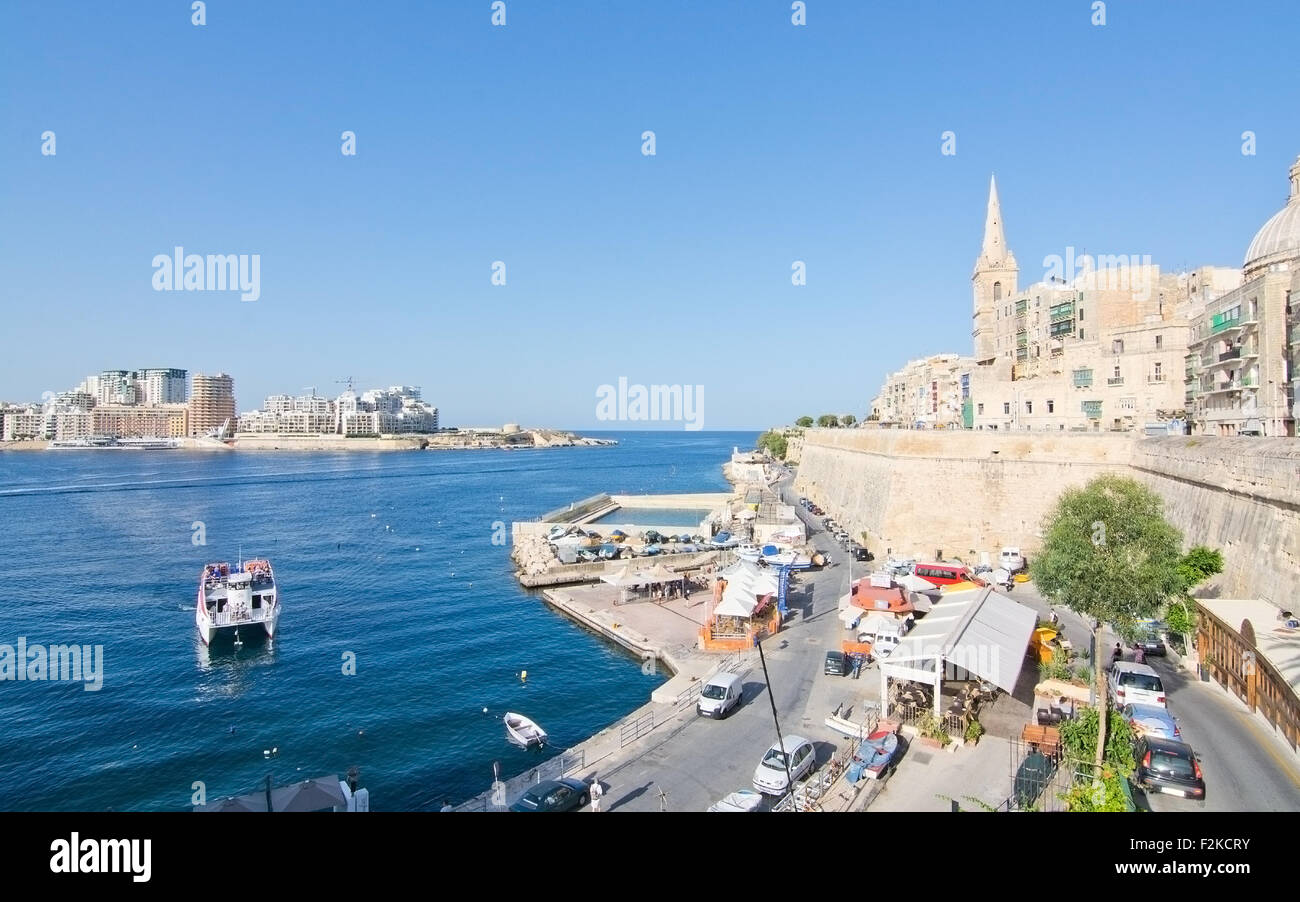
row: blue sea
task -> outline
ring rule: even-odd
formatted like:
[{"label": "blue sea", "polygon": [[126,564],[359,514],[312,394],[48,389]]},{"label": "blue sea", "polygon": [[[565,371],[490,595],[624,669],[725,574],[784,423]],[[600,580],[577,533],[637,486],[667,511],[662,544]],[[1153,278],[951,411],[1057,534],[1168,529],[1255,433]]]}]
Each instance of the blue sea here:
[{"label": "blue sea", "polygon": [[[496,761],[504,778],[525,771],[541,758],[507,744],[500,716],[508,709],[529,714],[549,731],[555,752],[590,736],[645,702],[661,677],[647,676],[628,653],[563,618],[516,584],[500,529],[602,491],[631,494],[726,491],[721,469],[734,445],[752,446],[755,433],[606,432],[619,446],[502,451],[297,453],[68,451],[0,454],[0,643],[103,645],[103,687],[95,693],[74,682],[0,682],[0,810],[185,810],[201,782],[209,800],[303,779],[358,768],[375,810],[436,810],[445,798],[458,803],[488,788]],[[199,571],[206,562],[236,558],[271,558],[284,607],[277,640],[206,650],[196,635],[194,608]]]}]

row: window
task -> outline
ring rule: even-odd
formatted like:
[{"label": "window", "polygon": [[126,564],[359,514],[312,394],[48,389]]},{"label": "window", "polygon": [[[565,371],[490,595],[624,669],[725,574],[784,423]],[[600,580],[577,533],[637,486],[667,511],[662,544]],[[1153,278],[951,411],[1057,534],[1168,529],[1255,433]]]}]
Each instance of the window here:
[{"label": "window", "polygon": [[1112,354],[1122,354],[1124,351],[1124,343],[1122,339],[1116,339],[1112,341]]},{"label": "window", "polygon": [[1162,363],[1156,362],[1154,365],[1154,374],[1156,381],[1160,381],[1163,377],[1162,370]]},{"label": "window", "polygon": [[1084,310],[1080,307],[1078,310],[1078,317],[1079,321],[1084,321]]},{"label": "window", "polygon": [[1010,402],[1004,402],[1003,406],[1004,410],[1004,414],[1009,415],[1011,411],[1010,410]]},{"label": "window", "polygon": [[1113,369],[1113,378],[1117,380],[1121,378],[1121,370],[1120,366],[1116,365]]},{"label": "window", "polygon": [[1054,412],[1054,400],[1049,399],[1046,403],[1047,403],[1047,410],[1049,414]]},{"label": "window", "polygon": [[984,415],[984,404],[980,402],[977,406],[977,411],[979,415]]},{"label": "window", "polygon": [[1026,412],[1028,414],[1033,414],[1033,402],[1028,400],[1025,402]]},{"label": "window", "polygon": [[[1082,341],[1084,340],[1085,334],[1083,329],[1080,329],[1078,335],[1079,333],[1079,340]],[[1082,316],[1080,316],[1080,319],[1082,319]]]},{"label": "window", "polygon": [[1002,296],[1002,283],[998,281],[993,284],[993,298],[995,301],[1001,300]]},{"label": "window", "polygon": [[1155,337],[1155,348],[1158,350],[1162,349],[1162,335],[1158,334]]}]

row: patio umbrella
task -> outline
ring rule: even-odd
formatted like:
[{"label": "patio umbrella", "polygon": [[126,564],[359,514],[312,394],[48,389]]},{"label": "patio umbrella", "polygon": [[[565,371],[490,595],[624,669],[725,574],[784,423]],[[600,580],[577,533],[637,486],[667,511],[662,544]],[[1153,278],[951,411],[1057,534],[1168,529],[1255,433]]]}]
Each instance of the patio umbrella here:
[{"label": "patio umbrella", "polygon": [[322,777],[298,783],[272,791],[272,805],[274,811],[317,811],[332,810],[336,807],[346,807],[346,799],[337,779],[332,777]]}]

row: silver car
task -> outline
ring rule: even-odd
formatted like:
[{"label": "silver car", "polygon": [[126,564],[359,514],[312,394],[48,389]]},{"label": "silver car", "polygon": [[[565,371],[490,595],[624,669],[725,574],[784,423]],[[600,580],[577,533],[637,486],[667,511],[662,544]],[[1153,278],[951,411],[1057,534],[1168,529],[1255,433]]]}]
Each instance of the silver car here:
[{"label": "silver car", "polygon": [[[799,780],[810,772],[815,765],[815,749],[810,741],[798,735],[790,735],[785,737],[782,745],[773,744],[767,751],[757,767],[754,775],[753,786],[759,792],[771,795],[782,795],[790,789],[789,779]],[[789,766],[789,775],[787,776],[787,758]]]}]

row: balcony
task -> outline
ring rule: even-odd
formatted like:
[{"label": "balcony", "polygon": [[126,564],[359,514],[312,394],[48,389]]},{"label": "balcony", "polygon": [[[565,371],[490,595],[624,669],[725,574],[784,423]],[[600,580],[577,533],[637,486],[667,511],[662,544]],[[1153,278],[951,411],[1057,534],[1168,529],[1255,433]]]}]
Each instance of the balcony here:
[{"label": "balcony", "polygon": [[1076,388],[1089,387],[1093,386],[1093,371],[1089,369],[1077,370],[1072,371],[1073,384]]},{"label": "balcony", "polygon": [[1102,414],[1102,401],[1082,401],[1081,406],[1082,414],[1091,419],[1099,419]]},{"label": "balcony", "polygon": [[1240,359],[1242,352],[1241,347],[1234,347],[1218,355],[1217,360],[1219,362]]},{"label": "balcony", "polygon": [[1238,391],[1245,389],[1253,389],[1258,387],[1258,381],[1253,377],[1243,377],[1245,378],[1235,379],[1215,383],[1204,393],[1209,394]]},{"label": "balcony", "polygon": [[1055,338],[1073,333],[1075,326],[1075,322],[1072,318],[1061,321],[1053,321],[1049,328],[1049,336]]},{"label": "balcony", "polygon": [[1069,302],[1064,304],[1056,305],[1050,308],[1049,321],[1053,323],[1074,319],[1075,310],[1075,306],[1073,302]]},{"label": "balcony", "polygon": [[1118,377],[1111,377],[1107,379],[1107,386],[1123,386],[1125,381],[1123,376]]},{"label": "balcony", "polygon": [[1028,309],[1028,299],[1023,299],[1025,300],[1018,301],[1015,306],[1015,316],[1021,316],[1025,315]]},{"label": "balcony", "polygon": [[1166,382],[1166,376],[1162,373],[1155,373],[1147,375],[1147,384],[1162,384]]}]

